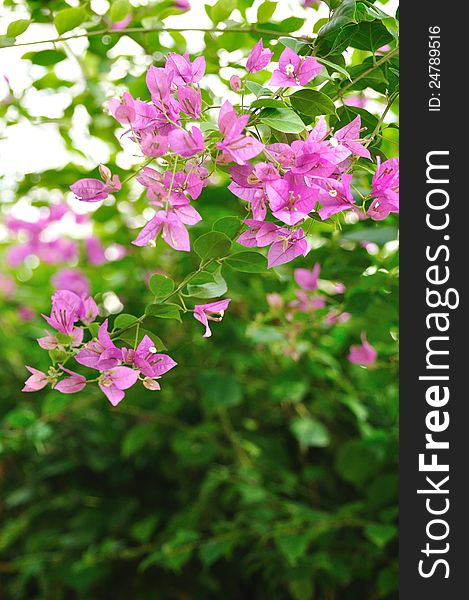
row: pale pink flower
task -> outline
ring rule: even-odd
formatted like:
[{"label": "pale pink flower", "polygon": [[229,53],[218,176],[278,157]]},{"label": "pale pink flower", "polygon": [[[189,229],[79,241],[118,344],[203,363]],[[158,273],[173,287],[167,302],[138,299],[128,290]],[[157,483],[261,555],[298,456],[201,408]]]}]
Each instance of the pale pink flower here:
[{"label": "pale pink flower", "polygon": [[318,281],[320,273],[321,267],[319,263],[316,263],[312,270],[301,268],[295,269],[294,274],[294,278],[297,284],[304,290],[309,291],[315,291],[318,287]]},{"label": "pale pink flower", "polygon": [[23,392],[32,392],[37,391],[43,389],[47,385],[49,381],[49,377],[44,373],[36,369],[29,366],[26,366],[27,369],[32,375],[26,380],[22,389]]},{"label": "pale pink flower", "polygon": [[298,86],[304,86],[317,76],[323,70],[323,66],[313,57],[301,57],[288,47],[281,54],[279,61],[278,69],[274,71],[269,84],[275,86],[287,87]]},{"label": "pale pink flower", "polygon": [[59,364],[60,369],[65,372],[71,376],[63,379],[56,384],[54,388],[60,392],[66,394],[70,394],[78,392],[82,390],[86,385],[86,378],[79,374],[70,370]]},{"label": "pale pink flower", "polygon": [[273,52],[268,49],[264,49],[263,45],[263,41],[261,38],[258,43],[253,47],[251,51],[247,61],[246,68],[248,72],[253,73],[257,72],[265,68],[270,62],[273,55]]},{"label": "pale pink flower", "polygon": [[194,306],[194,318],[200,322],[205,326],[205,332],[203,337],[210,337],[212,334],[208,321],[220,322],[222,318],[232,299],[226,299],[207,304],[199,305]]},{"label": "pale pink flower", "polygon": [[373,365],[376,361],[377,357],[377,353],[375,349],[368,343],[365,332],[361,332],[361,345],[352,345],[349,352],[348,359],[351,363],[364,366],[369,366]]},{"label": "pale pink flower", "polygon": [[125,390],[133,386],[136,382],[138,378],[139,372],[128,367],[119,366],[121,367],[116,367],[102,373],[99,379],[98,384],[100,388],[113,406],[117,406],[125,396],[124,390]]}]

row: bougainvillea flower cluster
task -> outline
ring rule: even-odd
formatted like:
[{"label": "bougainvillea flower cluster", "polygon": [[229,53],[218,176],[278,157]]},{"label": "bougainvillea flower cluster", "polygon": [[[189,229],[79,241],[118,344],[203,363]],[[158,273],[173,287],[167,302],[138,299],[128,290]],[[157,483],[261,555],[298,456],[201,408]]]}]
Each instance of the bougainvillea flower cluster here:
[{"label": "bougainvillea flower cluster", "polygon": [[[59,289],[53,295],[50,315],[42,315],[47,323],[54,331],[38,339],[38,344],[44,349],[55,352],[54,356],[58,358],[46,373],[28,366],[31,376],[26,380],[23,391],[28,392],[37,391],[49,385],[61,393],[69,394],[81,391],[88,383],[97,382],[100,388],[112,405],[116,406],[125,397],[125,391],[140,380],[147,389],[160,390],[159,378],[177,365],[169,355],[159,353],[154,343],[148,335],[144,335],[139,343],[132,346],[116,346],[115,339],[119,331],[110,333],[108,319],[104,320],[99,326],[96,322],[99,312],[97,304],[88,293],[87,281],[77,273],[69,272],[61,273],[60,280],[81,293],[77,293],[68,289]],[[98,373],[89,378],[64,366],[71,360]],[[90,334],[92,324],[97,327],[96,335]]]}]

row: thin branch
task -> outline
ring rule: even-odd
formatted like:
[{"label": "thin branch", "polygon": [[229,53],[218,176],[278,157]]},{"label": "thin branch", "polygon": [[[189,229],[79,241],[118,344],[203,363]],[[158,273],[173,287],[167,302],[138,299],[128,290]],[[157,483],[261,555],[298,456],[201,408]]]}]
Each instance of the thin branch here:
[{"label": "thin branch", "polygon": [[[28,46],[46,43],[54,43],[66,42],[72,39],[110,35],[121,35],[157,32],[176,32],[180,33],[189,32],[218,33],[233,33],[260,34],[274,38],[281,37],[284,33],[254,27],[248,28],[228,28],[224,29],[218,28],[169,28],[162,26],[147,28],[129,28],[118,30],[103,29],[95,31],[87,31],[64,37],[59,37],[43,40],[24,42],[0,47],[0,49],[5,48]],[[313,39],[306,36],[296,36],[290,35],[289,37],[307,42]]]}]

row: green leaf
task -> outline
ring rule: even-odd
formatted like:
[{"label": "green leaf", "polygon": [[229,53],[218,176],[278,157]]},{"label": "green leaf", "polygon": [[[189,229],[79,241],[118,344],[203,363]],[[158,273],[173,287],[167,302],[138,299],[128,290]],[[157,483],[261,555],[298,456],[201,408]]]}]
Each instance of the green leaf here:
[{"label": "green leaf", "polygon": [[67,58],[65,52],[61,50],[45,50],[34,52],[29,52],[23,55],[21,58],[31,60],[32,63],[43,66],[48,66],[56,64],[66,59]]},{"label": "green leaf", "polygon": [[146,424],[138,425],[128,430],[123,439],[121,450],[123,456],[127,458],[141,450],[149,440],[155,437],[155,426],[150,423],[144,423]]},{"label": "green leaf", "polygon": [[87,17],[87,12],[81,7],[74,8],[69,8],[59,11],[56,15],[54,19],[54,23],[57,31],[59,35],[60,35],[77,27],[83,23]]},{"label": "green leaf", "polygon": [[177,320],[181,323],[181,318],[180,313],[181,309],[179,305],[168,303],[163,304],[151,304],[146,307],[145,312],[146,315],[153,316],[158,318],[169,319],[173,319]]},{"label": "green leaf", "polygon": [[221,274],[221,268],[214,273],[202,272],[195,278],[192,281],[187,287],[187,291],[188,295],[204,299],[220,297],[227,292],[227,285]]},{"label": "green leaf", "polygon": [[309,534],[302,533],[304,534],[295,534],[291,535],[285,534],[281,534],[275,537],[275,542],[281,553],[285,558],[290,566],[294,567],[302,556],[304,556],[307,550],[310,540]]},{"label": "green leaf", "polygon": [[397,534],[397,529],[394,525],[380,524],[372,524],[367,526],[366,526],[364,531],[367,538],[372,542],[379,548],[384,548],[388,542],[395,538]]},{"label": "green leaf", "polygon": [[275,11],[277,7],[277,3],[269,0],[264,1],[259,7],[257,11],[257,23],[264,23],[269,22]]},{"label": "green leaf", "polygon": [[253,101],[251,104],[251,108],[286,108],[285,103],[281,100],[277,100],[269,98],[264,98]]},{"label": "green leaf", "polygon": [[126,328],[136,323],[139,320],[136,316],[124,313],[120,313],[122,314],[117,315],[114,321],[114,330],[118,330]]},{"label": "green leaf", "polygon": [[238,217],[230,216],[219,218],[213,225],[212,230],[223,233],[231,239],[237,233],[241,226],[241,221]]},{"label": "green leaf", "polygon": [[288,37],[281,37],[280,36],[279,41],[282,45],[291,49],[296,53],[300,53],[299,52],[303,47],[307,45],[305,42],[302,42],[296,39]]},{"label": "green leaf", "polygon": [[212,8],[210,18],[216,26],[219,22],[226,20],[234,9],[235,7],[232,0],[219,0]]},{"label": "green leaf", "polygon": [[309,89],[304,89],[295,93],[291,96],[289,98],[293,108],[300,113],[312,117],[323,115],[335,114],[336,110],[335,106],[331,99],[323,93]]},{"label": "green leaf", "polygon": [[261,122],[275,130],[285,133],[301,133],[305,128],[305,124],[297,114],[292,110],[285,108],[268,108],[263,110],[260,116]]},{"label": "green leaf", "polygon": [[24,19],[20,19],[12,22],[8,25],[6,36],[11,38],[15,38],[17,37],[26,31],[31,23],[31,20]]},{"label": "green leaf", "polygon": [[267,271],[267,260],[261,253],[254,251],[241,251],[231,255],[226,259],[226,263],[231,267],[237,271],[248,273],[261,273]]},{"label": "green leaf", "polygon": [[322,38],[336,34],[338,30],[344,27],[355,20],[356,3],[355,0],[343,0],[339,6],[334,11],[332,17],[329,22],[322,26],[318,33],[318,41]]},{"label": "green leaf", "polygon": [[47,89],[57,89],[61,87],[65,87],[70,88],[75,84],[71,81],[63,80],[58,78],[54,72],[49,72],[39,79],[35,80],[32,85],[38,90]]},{"label": "green leaf", "polygon": [[374,448],[359,440],[350,440],[342,445],[339,449],[336,461],[336,469],[340,476],[346,481],[359,486],[363,485],[366,481],[376,474],[379,469],[379,459]]},{"label": "green leaf", "polygon": [[173,292],[175,286],[173,280],[166,276],[161,274],[155,274],[150,277],[149,283],[150,291],[154,294],[155,298],[162,298],[169,295]]},{"label": "green leaf", "polygon": [[194,250],[203,261],[214,258],[221,258],[227,255],[231,247],[231,240],[224,234],[220,232],[212,231],[201,236],[194,241]]},{"label": "green leaf", "polygon": [[202,400],[205,407],[209,412],[213,412],[219,409],[233,407],[239,405],[242,401],[242,392],[241,387],[235,376],[228,372],[216,370],[208,370],[201,372],[197,379],[197,384],[202,395]]},{"label": "green leaf", "polygon": [[357,30],[350,42],[350,46],[365,51],[376,52],[377,49],[393,41],[393,36],[380,21],[373,21],[369,22],[362,22],[358,24]]},{"label": "green leaf", "polygon": [[128,16],[131,11],[131,6],[129,0],[113,0],[111,6],[109,15],[112,23],[120,22]]},{"label": "green leaf", "polygon": [[330,439],[327,429],[319,422],[309,417],[298,417],[291,422],[290,429],[302,448],[315,447],[325,447],[329,445]]},{"label": "green leaf", "polygon": [[320,57],[316,57],[316,59],[319,63],[324,65],[327,69],[330,75],[331,75],[335,72],[341,73],[342,74],[348,79],[351,81],[351,79],[350,75],[346,69],[337,64],[333,62]]},{"label": "green leaf", "polygon": [[261,96],[272,96],[272,92],[270,89],[266,88],[255,82],[247,81],[246,84],[246,88],[258,98]]},{"label": "green leaf", "polygon": [[342,236],[342,239],[355,241],[375,243],[379,245],[383,245],[390,241],[398,240],[398,228],[393,226],[384,226],[373,228],[370,227],[352,231]]}]

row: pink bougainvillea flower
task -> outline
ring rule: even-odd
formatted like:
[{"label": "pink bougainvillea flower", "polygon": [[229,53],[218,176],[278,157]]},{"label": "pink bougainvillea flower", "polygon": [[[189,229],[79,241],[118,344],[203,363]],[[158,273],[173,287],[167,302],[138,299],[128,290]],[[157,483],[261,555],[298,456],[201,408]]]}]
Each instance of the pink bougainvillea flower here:
[{"label": "pink bougainvillea flower", "polygon": [[189,55],[186,51],[183,56],[175,53],[171,54],[167,57],[165,69],[173,75],[173,83],[177,86],[184,86],[190,83],[198,83],[202,78],[205,73],[206,64],[205,59],[203,56],[198,57],[191,63]]},{"label": "pink bougainvillea flower", "polygon": [[75,327],[70,335],[70,340],[68,344],[64,344],[59,342],[57,336],[48,334],[48,335],[37,339],[39,346],[44,349],[50,350],[54,349],[68,345],[72,347],[77,347],[81,345],[84,336],[84,332],[82,328]]},{"label": "pink bougainvillea flower", "polygon": [[19,305],[17,311],[18,317],[24,322],[32,321],[35,317],[36,315],[34,311],[29,307],[24,305]]},{"label": "pink bougainvillea flower", "polygon": [[140,232],[136,239],[132,243],[137,246],[145,246],[154,240],[161,233],[163,238],[166,243],[176,250],[185,251],[190,251],[190,241],[188,232],[179,218],[171,212],[162,210],[157,213],[144,227]]},{"label": "pink bougainvillea flower", "polygon": [[98,384],[100,388],[113,406],[117,406],[125,396],[124,390],[125,390],[133,386],[136,382],[138,378],[139,372],[128,367],[121,366],[113,368],[102,373],[99,379]]},{"label": "pink bougainvillea flower", "polygon": [[118,175],[113,176],[108,168],[101,164],[99,171],[105,182],[91,178],[87,178],[81,179],[74,183],[70,188],[71,190],[79,200],[89,202],[96,202],[104,199],[108,197],[109,193],[113,193],[118,191],[121,189],[121,185]]},{"label": "pink bougainvillea flower", "polygon": [[183,11],[187,11],[191,9],[191,5],[189,0],[174,0],[174,7],[178,10]]},{"label": "pink bougainvillea flower", "polygon": [[322,180],[318,178],[317,183],[319,190],[319,201],[323,207],[318,212],[322,221],[339,212],[353,209],[355,205],[355,201],[350,190],[350,186],[352,178],[352,174],[344,174],[341,181],[330,179]]},{"label": "pink bougainvillea flower", "polygon": [[350,96],[343,99],[344,106],[345,105],[360,108],[366,108],[367,104],[367,98],[363,95],[359,95],[355,96]]},{"label": "pink bougainvillea flower", "polygon": [[94,300],[91,296],[87,296],[83,295],[82,298],[82,302],[79,311],[79,315],[80,321],[86,325],[93,323],[99,314],[99,309]]},{"label": "pink bougainvillea flower", "polygon": [[339,310],[333,309],[325,316],[324,322],[328,325],[333,325],[344,322],[348,321],[351,317],[350,313],[346,312],[340,312]]},{"label": "pink bougainvillea flower", "polygon": [[80,296],[84,294],[88,295],[90,291],[90,285],[88,280],[84,274],[78,269],[62,269],[53,276],[51,281],[55,289],[69,290]]},{"label": "pink bougainvillea flower", "polygon": [[377,357],[377,353],[375,349],[369,343],[366,338],[365,332],[361,332],[361,345],[352,345],[349,352],[348,359],[351,363],[363,366],[369,366],[373,365],[376,361]]},{"label": "pink bougainvillea flower", "polygon": [[280,57],[279,62],[278,69],[274,71],[269,85],[286,87],[299,86],[304,86],[317,76],[322,71],[323,67],[314,57],[301,57],[289,48],[285,48]]},{"label": "pink bougainvillea flower", "polygon": [[371,194],[374,198],[366,214],[374,220],[381,220],[387,217],[391,213],[399,213],[399,158],[390,159],[382,163],[378,156],[378,167],[373,177]]},{"label": "pink bougainvillea flower", "polygon": [[183,129],[175,129],[170,132],[168,137],[169,143],[173,151],[181,156],[186,158],[191,157],[199,153],[204,151],[205,147],[204,139],[201,131],[198,127],[193,126],[190,132]]},{"label": "pink bougainvillea flower", "polygon": [[161,387],[157,380],[151,378],[145,377],[142,382],[143,386],[147,389],[151,391],[158,391],[162,388]]},{"label": "pink bougainvillea flower", "polygon": [[148,336],[144,336],[144,337],[137,347],[133,359],[134,364],[146,377],[153,378],[161,377],[164,374],[176,366],[177,364],[172,358],[164,354],[159,354],[153,342]]},{"label": "pink bougainvillea flower", "polygon": [[199,305],[194,306],[194,318],[200,322],[205,326],[205,332],[203,337],[209,337],[213,334],[210,329],[208,321],[212,321],[219,322],[223,319],[224,313],[227,309],[232,299],[226,299],[207,304]]},{"label": "pink bougainvillea flower", "polygon": [[314,208],[318,194],[317,191],[303,184],[296,184],[288,173],[284,178],[271,181],[266,184],[266,192],[273,215],[287,225],[294,225],[305,219]]},{"label": "pink bougainvillea flower", "polygon": [[277,225],[271,222],[267,222],[251,219],[247,219],[242,222],[247,225],[248,225],[249,229],[240,235],[237,241],[240,244],[246,247],[264,247],[275,241],[277,237],[277,233],[280,229]]},{"label": "pink bougainvillea flower", "polygon": [[319,263],[316,263],[312,270],[303,268],[295,269],[294,274],[294,278],[297,284],[304,290],[309,291],[315,291],[318,287],[318,281],[320,273],[321,267]]},{"label": "pink bougainvillea flower", "polygon": [[178,90],[178,99],[181,110],[187,115],[194,119],[199,119],[202,111],[202,98],[200,89],[195,90],[195,89],[189,86],[181,86]]},{"label": "pink bougainvillea flower", "polygon": [[85,178],[79,180],[69,187],[71,190],[79,200],[90,202],[97,202],[106,198],[109,196],[105,183],[97,179],[89,178]]},{"label": "pink bougainvillea flower", "polygon": [[74,293],[68,290],[57,290],[52,297],[51,316],[42,315],[49,325],[63,334],[70,335],[73,331],[75,322],[79,320],[79,313],[82,303],[81,298]]},{"label": "pink bougainvillea flower", "polygon": [[295,159],[295,154],[291,147],[287,144],[283,143],[274,143],[266,146],[264,152],[269,159],[274,159],[277,163],[283,167],[291,167]]},{"label": "pink bougainvillea flower", "polygon": [[268,253],[268,267],[271,268],[291,261],[295,258],[301,255],[306,256],[310,250],[310,246],[306,239],[302,228],[292,231],[286,228],[282,228],[277,231],[276,240],[271,246]]},{"label": "pink bougainvillea flower", "polygon": [[265,219],[267,211],[266,202],[266,196],[263,183],[257,175],[253,166],[250,162],[242,166],[237,165],[230,168],[230,173],[232,181],[227,188],[236,196],[252,204],[252,211],[254,220],[262,221]]},{"label": "pink bougainvillea flower", "polygon": [[171,88],[171,84],[173,80],[173,73],[163,68],[154,67],[152,64],[148,70],[146,76],[146,83],[151,95],[153,103],[160,109],[166,106],[170,99]]},{"label": "pink bougainvillea flower", "polygon": [[289,303],[289,306],[298,310],[304,313],[311,313],[317,310],[325,307],[325,298],[322,296],[312,296],[303,290],[296,290],[295,293],[297,299]]},{"label": "pink bougainvillea flower", "polygon": [[144,155],[147,156],[156,158],[164,155],[168,150],[168,139],[166,136],[154,134],[148,131],[149,132],[142,132],[140,142],[140,147]]},{"label": "pink bougainvillea flower", "polygon": [[246,68],[249,73],[254,73],[259,71],[265,68],[270,62],[273,55],[273,52],[268,49],[264,49],[263,45],[263,41],[261,38],[258,43],[253,47],[251,51],[247,61]]},{"label": "pink bougainvillea flower", "polygon": [[231,89],[235,92],[239,92],[242,88],[242,83],[241,78],[237,75],[232,75],[230,79],[230,85]]},{"label": "pink bougainvillea flower", "polygon": [[249,114],[238,116],[232,105],[229,101],[225,101],[220,110],[218,121],[220,131],[224,137],[222,141],[217,143],[217,147],[221,152],[220,160],[223,162],[229,162],[233,161],[240,165],[244,165],[248,161],[258,155],[264,149],[264,144],[255,138],[245,135],[242,133],[250,118]]},{"label": "pink bougainvillea flower", "polygon": [[105,371],[118,365],[122,358],[122,353],[121,349],[117,348],[112,341],[108,332],[108,320],[106,319],[99,328],[98,333],[98,339],[94,339],[89,342],[76,354],[75,359],[79,364],[102,371]]},{"label": "pink bougainvillea flower", "polygon": [[78,392],[85,388],[86,384],[86,377],[79,374],[70,370],[59,364],[60,369],[65,372],[71,376],[63,379],[56,384],[54,388],[60,392],[66,394],[70,394]]},{"label": "pink bougainvillea flower", "polygon": [[344,127],[336,131],[333,136],[328,142],[333,146],[344,146],[351,151],[352,154],[358,156],[366,158],[371,160],[371,153],[363,146],[365,140],[360,139],[361,125],[361,118],[359,114],[354,120]]},{"label": "pink bougainvillea flower", "polygon": [[26,366],[27,369],[32,375],[26,380],[22,389],[23,392],[32,392],[37,391],[43,389],[47,385],[49,381],[49,377],[43,372],[29,366]]},{"label": "pink bougainvillea flower", "polygon": [[133,124],[136,118],[136,111],[135,102],[131,94],[125,91],[120,101],[113,98],[108,101],[108,106],[111,113],[118,122],[122,124]]},{"label": "pink bougainvillea flower", "polygon": [[105,254],[105,250],[101,243],[100,239],[96,236],[92,236],[84,240],[84,244],[87,257],[89,263],[96,266],[104,264],[107,262]]},{"label": "pink bougainvillea flower", "polygon": [[16,289],[16,284],[14,278],[11,276],[0,273],[0,297],[9,298],[13,296]]}]

